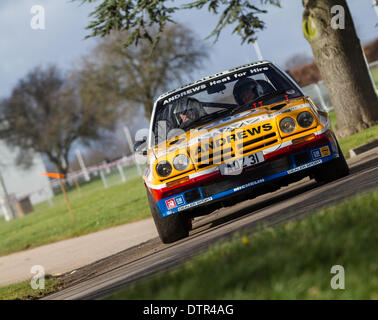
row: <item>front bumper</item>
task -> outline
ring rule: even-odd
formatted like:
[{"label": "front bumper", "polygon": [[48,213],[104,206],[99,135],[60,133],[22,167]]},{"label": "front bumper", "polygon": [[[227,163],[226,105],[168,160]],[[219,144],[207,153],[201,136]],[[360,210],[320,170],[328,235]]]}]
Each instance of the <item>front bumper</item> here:
[{"label": "front bumper", "polygon": [[190,187],[186,186],[185,190],[177,189],[175,194],[170,193],[155,203],[162,217],[167,216],[202,206],[207,206],[217,202],[236,197],[244,193],[253,193],[253,188],[260,187],[273,182],[279,185],[286,177],[297,175],[309,175],[313,169],[339,156],[336,140],[331,132],[327,132],[314,141],[300,145],[282,149],[280,151],[270,154],[262,164],[244,169],[241,174],[233,176],[222,176],[218,170],[207,177],[194,181]]}]

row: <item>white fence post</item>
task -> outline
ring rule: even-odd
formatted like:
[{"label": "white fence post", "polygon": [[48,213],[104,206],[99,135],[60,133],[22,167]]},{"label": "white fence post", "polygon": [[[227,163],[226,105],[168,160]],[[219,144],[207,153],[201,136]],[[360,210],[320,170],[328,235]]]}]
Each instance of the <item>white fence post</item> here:
[{"label": "white fence post", "polygon": [[117,166],[118,169],[122,180],[122,182],[126,182],[126,180],[122,166],[118,163]]},{"label": "white fence post", "polygon": [[132,153],[134,162],[137,168],[139,176],[142,176],[142,170],[136,160],[135,162],[134,148],[131,136],[130,131],[127,126],[124,126],[124,132],[129,146],[130,150]]},{"label": "white fence post", "polygon": [[328,111],[330,110],[326,105],[322,94],[319,86],[318,83],[315,83],[314,86],[316,92],[319,98],[321,106],[326,110]]},{"label": "white fence post", "polygon": [[84,177],[86,181],[90,181],[90,176],[89,176],[87,168],[85,166],[81,153],[79,149],[76,149],[76,154],[81,168],[84,175]]},{"label": "white fence post", "polygon": [[105,189],[109,187],[108,186],[104,173],[102,169],[100,169],[100,174],[102,181],[104,185],[104,187]]}]

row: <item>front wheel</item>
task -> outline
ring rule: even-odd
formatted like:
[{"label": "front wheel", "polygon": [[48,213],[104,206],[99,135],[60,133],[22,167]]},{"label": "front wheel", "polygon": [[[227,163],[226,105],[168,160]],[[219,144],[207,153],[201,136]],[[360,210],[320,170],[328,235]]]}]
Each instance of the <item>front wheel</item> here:
[{"label": "front wheel", "polygon": [[339,157],[330,161],[329,162],[324,164],[315,174],[315,179],[318,183],[323,182],[330,182],[339,179],[348,175],[349,173],[349,168],[345,158],[340,147],[338,143],[337,144],[339,155]]},{"label": "front wheel", "polygon": [[161,216],[155,204],[154,203],[149,191],[147,191],[147,195],[149,204],[154,221],[160,238],[163,243],[171,243],[186,237],[189,235],[190,223],[191,219],[186,217],[179,213],[174,214],[170,216],[164,217]]}]

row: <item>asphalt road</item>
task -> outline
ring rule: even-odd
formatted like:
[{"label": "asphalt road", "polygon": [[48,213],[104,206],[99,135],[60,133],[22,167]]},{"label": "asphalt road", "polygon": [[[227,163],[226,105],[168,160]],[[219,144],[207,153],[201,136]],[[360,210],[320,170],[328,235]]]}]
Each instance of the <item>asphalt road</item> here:
[{"label": "asphalt road", "polygon": [[272,225],[311,214],[320,208],[339,202],[343,199],[378,187],[378,147],[348,161],[351,171],[349,176],[331,183],[320,185],[312,180],[306,179],[272,193],[261,196],[255,199],[246,201],[229,208],[221,209],[210,215],[196,219],[193,225],[193,230],[188,238],[169,245],[164,245],[156,238],[82,268],[66,274],[62,278],[66,288],[43,299],[100,299],[139,279],[149,276],[160,271],[170,269],[187,260],[191,257],[206,249],[215,242],[224,240],[232,236],[235,232],[254,229],[258,225]]}]

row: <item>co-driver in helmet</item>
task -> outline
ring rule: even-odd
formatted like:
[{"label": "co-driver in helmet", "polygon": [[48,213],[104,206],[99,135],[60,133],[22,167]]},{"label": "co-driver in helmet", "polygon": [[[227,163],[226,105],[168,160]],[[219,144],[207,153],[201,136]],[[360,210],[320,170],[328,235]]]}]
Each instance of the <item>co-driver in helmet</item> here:
[{"label": "co-driver in helmet", "polygon": [[256,80],[249,78],[245,78],[238,80],[234,86],[233,93],[235,100],[238,104],[240,106],[244,105],[253,100],[257,98],[263,94],[263,90],[261,86],[258,84]]}]

